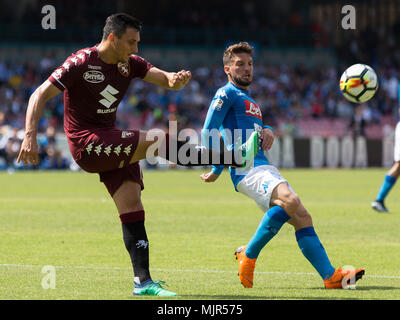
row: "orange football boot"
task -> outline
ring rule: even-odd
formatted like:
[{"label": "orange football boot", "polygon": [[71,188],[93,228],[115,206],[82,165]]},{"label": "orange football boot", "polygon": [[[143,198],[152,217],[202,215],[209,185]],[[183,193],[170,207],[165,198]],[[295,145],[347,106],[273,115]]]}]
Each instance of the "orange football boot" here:
[{"label": "orange football boot", "polygon": [[240,246],[235,252],[236,260],[238,260],[239,266],[239,273],[238,273],[240,281],[245,288],[252,288],[253,284],[253,279],[256,260],[256,258],[252,259],[248,258],[245,253],[246,246]]},{"label": "orange football boot", "polygon": [[352,284],[354,286],[356,281],[360,280],[365,273],[365,270],[360,268],[352,270],[346,270],[341,267],[339,267],[329,279],[325,280],[324,281],[325,288],[329,289],[342,288],[351,288]]}]

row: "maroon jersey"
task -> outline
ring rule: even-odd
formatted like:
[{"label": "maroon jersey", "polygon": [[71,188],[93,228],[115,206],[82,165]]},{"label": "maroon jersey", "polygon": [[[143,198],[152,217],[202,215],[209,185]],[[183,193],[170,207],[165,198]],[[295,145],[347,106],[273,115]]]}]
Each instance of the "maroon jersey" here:
[{"label": "maroon jersey", "polygon": [[127,90],[132,79],[136,77],[144,78],[147,72],[152,66],[144,59],[135,55],[131,55],[128,63],[108,64],[100,59],[96,46],[80,50],[66,59],[64,63],[52,73],[49,79],[51,83],[64,92],[64,129],[66,133],[71,153],[75,161],[85,170],[89,172],[103,172],[127,166],[137,146],[139,132],[133,131],[122,131],[115,128],[116,115],[117,107]]},{"label": "maroon jersey", "polygon": [[117,107],[127,90],[132,79],[136,77],[143,78],[152,65],[142,58],[132,54],[128,63],[108,64],[102,61],[99,56],[96,45],[94,47],[82,49],[68,57],[64,63],[52,73],[49,79],[51,83],[64,92],[64,128],[68,138],[76,138],[80,137],[83,131],[89,129],[111,127],[115,126]]}]

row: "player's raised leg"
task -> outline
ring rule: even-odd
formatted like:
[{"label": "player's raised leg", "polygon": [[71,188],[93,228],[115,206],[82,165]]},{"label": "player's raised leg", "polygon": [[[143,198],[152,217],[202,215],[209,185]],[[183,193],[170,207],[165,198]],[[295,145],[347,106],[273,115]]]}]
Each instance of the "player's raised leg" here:
[{"label": "player's raised leg", "polygon": [[191,144],[188,142],[178,141],[160,129],[153,129],[150,131],[140,131],[139,140],[135,151],[130,161],[132,163],[151,157],[158,156],[162,157],[170,161],[183,166],[188,166],[221,165],[239,167],[245,167],[251,164],[258,150],[259,137],[257,132],[253,132],[247,141],[241,145],[237,146],[236,150],[219,152],[220,151],[195,144]]},{"label": "player's raised leg", "polygon": [[146,232],[145,225],[145,212],[141,200],[141,186],[137,183],[126,179],[113,195],[113,199],[117,207],[122,225],[123,239],[127,250],[130,256],[134,273],[134,286],[133,295],[175,296],[178,294],[168,291],[161,287],[160,283],[152,280],[149,269],[149,243]]}]

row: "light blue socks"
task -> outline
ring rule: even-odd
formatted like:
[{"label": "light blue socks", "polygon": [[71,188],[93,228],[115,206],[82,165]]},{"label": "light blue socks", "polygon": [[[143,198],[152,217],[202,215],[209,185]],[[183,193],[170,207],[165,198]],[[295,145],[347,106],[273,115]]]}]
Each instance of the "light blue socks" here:
[{"label": "light blue socks", "polygon": [[284,210],[281,206],[274,206],[267,211],[263,217],[255,233],[249,243],[247,244],[245,253],[248,258],[252,259],[257,258],[259,254],[262,249],[278,232],[284,223],[288,221],[290,217]]},{"label": "light blue socks", "polygon": [[334,274],[335,268],[331,264],[323,246],[322,245],[313,227],[307,227],[300,229],[295,232],[297,242],[303,254],[306,258],[313,266],[317,271],[323,280],[328,279]]},{"label": "light blue socks", "polygon": [[[264,247],[279,231],[285,222],[286,223],[291,217],[286,213],[282,207],[278,206],[274,206],[267,211],[263,217],[254,235],[246,247],[246,256],[251,259],[257,258],[260,252]],[[298,244],[303,254],[316,270],[323,279],[328,279],[334,274],[335,269],[331,264],[329,259],[313,227],[306,227],[296,231],[295,233]]]},{"label": "light blue socks", "polygon": [[376,199],[378,201],[383,202],[389,192],[394,185],[397,179],[396,178],[389,175],[386,175],[384,180],[379,191],[378,195]]}]

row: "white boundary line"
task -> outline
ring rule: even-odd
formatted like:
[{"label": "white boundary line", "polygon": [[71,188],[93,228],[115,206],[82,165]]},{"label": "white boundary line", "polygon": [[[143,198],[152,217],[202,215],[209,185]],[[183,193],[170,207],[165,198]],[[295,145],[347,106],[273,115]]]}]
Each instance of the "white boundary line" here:
[{"label": "white boundary line", "polygon": [[[227,273],[231,273],[235,274],[238,271],[220,270],[189,270],[191,269],[183,270],[176,270],[157,268],[150,268],[151,271],[168,272],[174,272],[183,273],[181,272],[190,273],[220,273],[224,274]],[[53,266],[57,269],[75,269],[98,270],[131,270],[131,268],[114,267],[106,266],[95,267],[85,266]],[[255,271],[255,274],[268,274],[287,275],[310,276],[318,276],[318,274],[314,273],[285,272],[273,271],[269,272],[265,271]],[[0,264],[0,267],[9,267],[32,268],[41,268],[45,266],[37,265],[11,264]],[[389,279],[400,279],[400,276],[380,275],[365,275],[364,277],[376,278]]]}]

